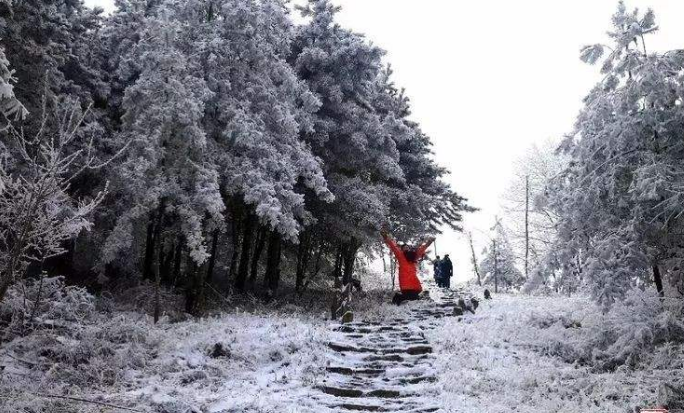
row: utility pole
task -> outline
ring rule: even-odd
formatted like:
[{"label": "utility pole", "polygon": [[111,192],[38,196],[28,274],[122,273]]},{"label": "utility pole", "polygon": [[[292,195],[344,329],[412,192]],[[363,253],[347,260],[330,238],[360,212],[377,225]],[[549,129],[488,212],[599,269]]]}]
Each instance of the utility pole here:
[{"label": "utility pole", "polygon": [[525,190],[525,249],[524,272],[525,278],[527,281],[529,274],[529,175],[526,175]]},{"label": "utility pole", "polygon": [[496,239],[492,239],[492,251],[494,258],[494,277],[495,289],[495,293],[498,293],[498,256]]}]

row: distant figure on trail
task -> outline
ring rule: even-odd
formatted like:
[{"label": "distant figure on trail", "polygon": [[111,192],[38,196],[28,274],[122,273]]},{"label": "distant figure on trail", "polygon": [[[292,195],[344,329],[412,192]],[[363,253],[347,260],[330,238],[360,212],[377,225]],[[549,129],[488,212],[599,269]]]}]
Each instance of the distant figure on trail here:
[{"label": "distant figure on trail", "polygon": [[441,287],[446,288],[450,288],[450,280],[453,275],[453,265],[447,253],[441,261],[440,266],[440,271],[442,279],[442,283]]},{"label": "distant figure on trail", "polygon": [[439,287],[440,285],[441,287],[441,267],[440,269],[441,264],[441,260],[439,255],[438,254],[433,262],[432,261],[433,267],[433,273],[435,281]]},{"label": "distant figure on trail", "polygon": [[417,275],[417,266],[419,262],[423,257],[427,248],[431,245],[435,238],[433,237],[429,238],[418,247],[414,247],[406,245],[398,246],[395,240],[390,237],[386,231],[382,231],[381,234],[385,242],[394,254],[397,260],[399,268],[399,284],[401,292],[396,294],[393,299],[393,303],[400,305],[403,301],[410,300],[415,300],[419,298],[419,293],[423,290]]},{"label": "distant figure on trail", "polygon": [[489,290],[487,289],[485,289],[484,292],[484,298],[487,299],[491,299],[491,294]]}]

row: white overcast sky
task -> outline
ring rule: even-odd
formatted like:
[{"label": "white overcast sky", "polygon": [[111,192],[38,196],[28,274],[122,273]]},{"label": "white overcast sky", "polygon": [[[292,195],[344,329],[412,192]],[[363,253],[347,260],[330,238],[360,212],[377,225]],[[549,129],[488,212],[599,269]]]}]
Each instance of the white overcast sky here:
[{"label": "white overcast sky", "polygon": [[[570,131],[583,97],[599,78],[598,68],[585,65],[577,58],[583,45],[604,41],[618,1],[608,0],[495,0],[335,0],[343,7],[338,19],[343,26],[366,35],[368,39],[388,52],[386,59],[393,67],[397,84],[406,88],[413,105],[413,117],[432,138],[438,161],[450,169],[452,186],[482,211],[467,216],[465,225],[475,233],[478,253],[487,241],[486,234],[499,210],[501,195],[509,185],[514,163],[533,143],[559,137]],[[646,41],[650,50],[684,48],[684,0],[627,0],[627,8],[654,9],[661,30]],[[468,247],[463,236],[448,232],[437,239],[438,254],[450,253],[455,262],[456,277],[461,280],[472,277]],[[103,7],[108,13],[114,9],[113,0],[85,0],[87,5]]]}]

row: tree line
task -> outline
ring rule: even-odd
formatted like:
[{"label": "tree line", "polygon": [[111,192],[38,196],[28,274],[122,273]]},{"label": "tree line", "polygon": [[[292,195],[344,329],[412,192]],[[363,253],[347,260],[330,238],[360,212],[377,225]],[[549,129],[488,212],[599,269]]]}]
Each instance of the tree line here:
[{"label": "tree line", "polygon": [[[292,11],[284,0],[118,0],[117,9],[110,17],[84,6],[81,0],[0,1],[3,86],[2,178],[25,192],[26,198],[0,188],[3,201],[19,212],[2,216],[2,260],[17,263],[1,269],[0,301],[6,289],[27,273],[57,271],[86,286],[141,279],[183,290],[187,312],[201,314],[208,286],[240,292],[252,291],[272,298],[284,278],[301,291],[316,277],[328,276],[345,284],[351,281],[358,253],[379,249],[378,229],[387,225],[399,236],[408,240],[438,231],[444,224],[459,230],[463,212],[472,209],[444,180],[448,171],[434,162],[430,140],[411,116],[410,103],[404,91],[393,83],[391,68],[383,62],[384,51],[360,35],[340,26],[334,19],[338,9],[329,0],[312,0]],[[30,193],[42,183],[55,190],[39,202]],[[12,227],[18,216],[24,217],[25,232]],[[57,173],[48,166],[50,159],[64,161]],[[302,24],[294,24],[293,12],[303,15]],[[37,233],[51,232],[59,235],[47,240]],[[58,227],[71,218],[80,225]]]}]

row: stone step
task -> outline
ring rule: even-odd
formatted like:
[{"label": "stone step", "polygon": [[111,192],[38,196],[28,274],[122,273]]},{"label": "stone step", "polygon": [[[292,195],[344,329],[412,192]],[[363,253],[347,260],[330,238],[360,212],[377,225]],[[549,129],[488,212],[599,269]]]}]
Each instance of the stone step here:
[{"label": "stone step", "polygon": [[321,412],[405,412],[419,413],[442,412],[434,403],[438,398],[438,389],[432,384],[438,380],[434,373],[432,347],[423,333],[442,323],[441,318],[454,316],[454,310],[465,297],[459,291],[434,289],[431,300],[422,300],[405,304],[408,312],[392,320],[380,322],[356,322],[334,326],[331,339],[328,346],[331,350],[326,371],[328,375],[311,398],[326,408]]},{"label": "stone step", "polygon": [[369,399],[367,398],[386,399],[402,399],[416,396],[415,393],[404,392],[394,389],[385,389],[361,390],[357,388],[350,388],[328,385],[324,385],[317,388],[323,392],[323,393],[337,397],[356,398],[362,398]]},{"label": "stone step", "polygon": [[375,348],[367,347],[357,347],[352,345],[339,343],[334,343],[328,343],[328,347],[338,352],[347,352],[368,353],[389,355],[392,354],[400,354],[419,355],[432,353],[432,347],[427,345],[416,345],[408,347],[373,347]]},{"label": "stone step", "polygon": [[387,400],[381,400],[375,399],[371,400],[361,399],[351,399],[331,404],[330,408],[334,409],[335,412],[343,411],[354,412],[394,412],[417,413],[423,413],[436,412],[440,411],[440,407],[430,406],[425,406],[426,402],[422,400],[418,401],[404,401],[400,399],[393,400],[390,404]]},{"label": "stone step", "polygon": [[368,374],[361,369],[352,369],[352,371],[335,369],[338,372],[329,372],[329,377],[321,382],[328,386],[341,386],[345,388],[354,388],[365,389],[381,387],[384,389],[397,390],[407,389],[407,385],[417,385],[433,383],[438,379],[429,371],[425,373],[417,372],[400,376],[389,376],[382,374],[372,373]]},{"label": "stone step", "polygon": [[386,371],[386,369],[376,368],[372,367],[364,368],[354,368],[338,366],[332,366],[325,368],[327,372],[352,376],[357,375],[379,376],[383,375]]}]

